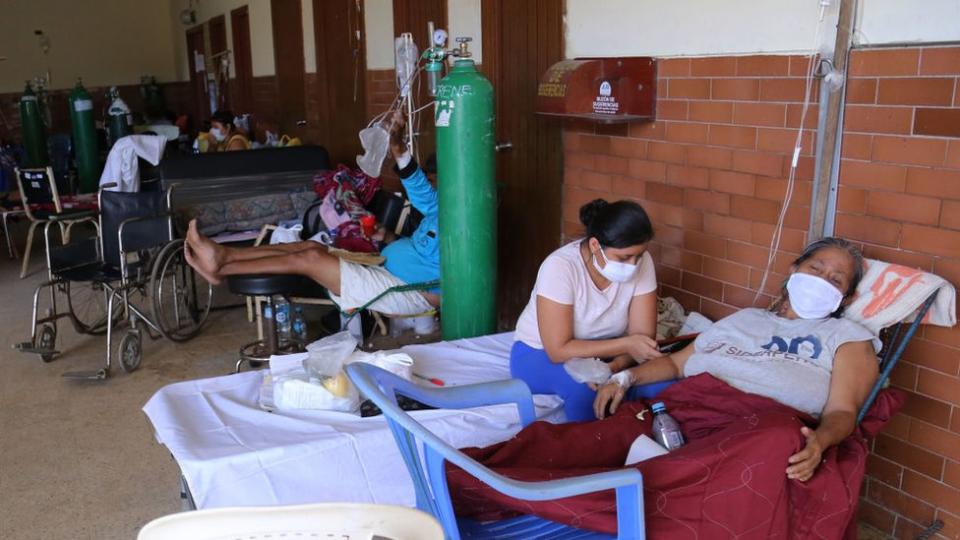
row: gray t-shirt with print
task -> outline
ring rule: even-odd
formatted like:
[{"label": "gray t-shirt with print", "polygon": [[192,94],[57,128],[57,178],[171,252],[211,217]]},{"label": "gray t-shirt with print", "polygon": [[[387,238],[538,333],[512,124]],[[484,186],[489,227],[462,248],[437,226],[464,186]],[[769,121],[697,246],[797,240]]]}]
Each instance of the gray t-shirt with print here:
[{"label": "gray t-shirt with print", "polygon": [[791,320],[762,309],[752,308],[742,310],[717,322],[698,336],[694,343],[695,350],[684,366],[684,375],[688,377],[702,373],[708,373],[745,392],[761,395],[818,417],[827,402],[834,359],[838,347],[849,342],[872,341],[875,352],[879,350],[880,342],[866,328],[850,320],[830,318],[809,320],[799,319]]}]

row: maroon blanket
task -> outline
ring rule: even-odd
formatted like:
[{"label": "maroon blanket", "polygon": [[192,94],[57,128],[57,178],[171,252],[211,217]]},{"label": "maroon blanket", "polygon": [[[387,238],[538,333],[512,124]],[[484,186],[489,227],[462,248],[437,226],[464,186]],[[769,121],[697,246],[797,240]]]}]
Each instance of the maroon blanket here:
[{"label": "maroon blanket", "polygon": [[[865,438],[874,436],[901,407],[906,396],[900,391],[883,391],[856,432],[839,445],[829,449],[815,475],[805,483],[786,479],[787,458],[802,448],[801,424],[813,425],[813,418],[767,398],[742,392],[709,375],[699,375],[674,384],[657,397],[680,424],[688,443],[679,450],[635,465],[642,472],[647,536],[654,539],[737,538],[743,539],[792,538],[854,538],[856,507],[868,450]],[[557,425],[537,421],[510,440],[487,448],[464,450],[469,456],[507,477],[530,481],[569,477],[622,468],[630,445],[640,434],[650,435],[651,415],[648,410],[641,422],[636,416],[648,402],[625,403],[614,416],[601,421]],[[554,501],[534,502],[516,500],[498,493],[456,467],[448,467],[448,480],[457,514],[483,520],[502,519],[522,512],[600,532],[616,533],[616,504],[613,490]]]}]

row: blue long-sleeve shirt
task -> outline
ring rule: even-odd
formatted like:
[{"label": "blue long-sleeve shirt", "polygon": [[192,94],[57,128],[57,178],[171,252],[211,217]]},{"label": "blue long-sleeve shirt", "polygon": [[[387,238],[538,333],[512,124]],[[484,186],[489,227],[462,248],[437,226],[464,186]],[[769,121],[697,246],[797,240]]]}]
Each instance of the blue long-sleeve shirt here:
[{"label": "blue long-sleeve shirt", "polygon": [[422,220],[410,238],[401,238],[389,244],[381,253],[385,258],[385,268],[395,276],[407,283],[416,283],[436,280],[440,278],[439,219],[439,197],[436,189],[432,186],[424,173],[412,160],[408,165],[398,172],[412,206],[424,215]]}]

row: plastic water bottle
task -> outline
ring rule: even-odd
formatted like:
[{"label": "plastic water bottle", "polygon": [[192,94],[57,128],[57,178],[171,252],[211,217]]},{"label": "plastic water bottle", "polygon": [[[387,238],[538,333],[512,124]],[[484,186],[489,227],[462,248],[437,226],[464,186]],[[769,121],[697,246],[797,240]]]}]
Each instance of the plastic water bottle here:
[{"label": "plastic water bottle", "polygon": [[278,338],[281,343],[289,342],[291,337],[291,327],[290,304],[284,299],[280,299],[275,304],[276,311],[275,315],[278,334]]},{"label": "plastic water bottle", "polygon": [[655,440],[668,450],[672,451],[684,445],[685,441],[676,420],[667,413],[665,405],[661,402],[657,402],[651,405],[654,415],[652,423],[652,433]]},{"label": "plastic water bottle", "polygon": [[263,309],[264,341],[264,346],[267,353],[272,354],[277,351],[277,337],[275,332],[276,328],[274,315],[274,311],[268,303]]},{"label": "plastic water bottle", "polygon": [[307,340],[307,332],[306,323],[303,314],[302,306],[298,305],[294,307],[294,314],[292,320],[292,330],[293,338],[305,344]]}]

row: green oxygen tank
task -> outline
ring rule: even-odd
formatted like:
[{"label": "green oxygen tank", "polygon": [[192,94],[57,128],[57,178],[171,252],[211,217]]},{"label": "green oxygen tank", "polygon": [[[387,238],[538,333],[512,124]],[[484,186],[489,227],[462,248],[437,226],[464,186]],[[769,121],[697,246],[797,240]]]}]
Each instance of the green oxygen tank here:
[{"label": "green oxygen tank", "polygon": [[[494,99],[492,84],[479,73],[473,60],[461,57],[437,86],[435,115],[437,154],[438,184],[440,203],[439,226],[441,265],[441,322],[443,339],[448,340],[489,334],[496,331],[496,194],[494,176]],[[461,56],[467,56],[465,47],[461,45]]]},{"label": "green oxygen tank", "polygon": [[83,193],[98,191],[100,172],[97,141],[92,98],[83,87],[79,80],[69,96],[69,106],[75,155],[77,164],[79,191]]},{"label": "green oxygen tank", "polygon": [[37,96],[34,92],[31,83],[27,81],[25,89],[19,103],[19,108],[21,121],[22,141],[26,156],[25,167],[41,167],[49,164],[47,141],[44,124]]}]

